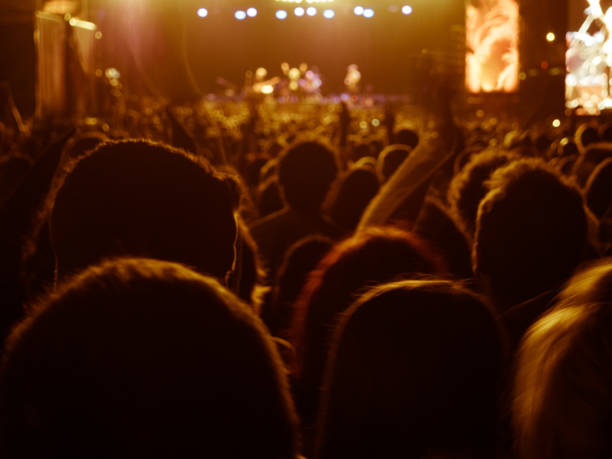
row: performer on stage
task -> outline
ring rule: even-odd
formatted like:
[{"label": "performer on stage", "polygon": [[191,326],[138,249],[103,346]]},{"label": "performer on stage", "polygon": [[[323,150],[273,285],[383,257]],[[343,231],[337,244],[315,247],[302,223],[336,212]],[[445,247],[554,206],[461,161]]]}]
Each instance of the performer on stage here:
[{"label": "performer on stage", "polygon": [[347,73],[344,82],[347,89],[349,93],[354,94],[359,93],[360,85],[361,80],[362,76],[357,65],[355,64],[350,64],[347,69]]}]

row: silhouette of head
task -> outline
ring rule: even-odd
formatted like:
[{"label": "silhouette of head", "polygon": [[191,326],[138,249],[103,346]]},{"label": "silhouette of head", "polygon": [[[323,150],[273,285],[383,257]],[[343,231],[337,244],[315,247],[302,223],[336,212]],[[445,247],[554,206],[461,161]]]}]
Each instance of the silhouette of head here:
[{"label": "silhouette of head", "polygon": [[578,157],[574,165],[573,174],[575,176],[579,186],[584,187],[586,184],[589,178],[598,165],[607,159],[612,157],[612,144],[593,144],[588,147],[583,154]]},{"label": "silhouette of head", "polygon": [[184,263],[201,272],[223,278],[232,267],[236,234],[234,209],[238,201],[238,187],[234,181],[217,173],[208,162],[167,146],[146,141],[123,141],[104,143],[71,166],[67,175],[51,198],[51,238],[56,257],[58,271],[61,275],[78,270],[111,256],[141,256]]},{"label": "silhouette of head", "polygon": [[473,248],[473,261],[474,271],[498,306],[504,308],[526,300],[548,290],[556,288],[567,279],[580,261],[587,242],[587,223],[581,195],[578,189],[541,161],[533,159],[518,160],[497,171],[492,177],[490,183],[491,190],[480,204]]},{"label": "silhouette of head", "polygon": [[363,212],[369,203],[379,190],[379,183],[375,173],[370,168],[355,168],[339,179],[338,183],[333,187],[328,198],[331,200],[329,211],[329,215],[334,223],[346,231],[351,232],[354,230],[359,222]]},{"label": "silhouette of head", "polygon": [[609,158],[600,164],[593,172],[587,183],[585,190],[585,197],[586,203],[590,210],[600,219],[604,216],[612,204],[612,158]]},{"label": "silhouette of head", "polygon": [[413,230],[429,242],[433,247],[437,248],[447,265],[450,273],[458,279],[472,278],[471,255],[471,238],[467,237],[460,228],[453,215],[440,200],[430,196],[426,198]]},{"label": "silhouette of head", "polygon": [[399,128],[393,135],[393,144],[400,144],[405,145],[413,149],[418,145],[419,141],[419,135],[414,130],[407,128]]},{"label": "silhouette of head", "polygon": [[455,175],[450,184],[447,197],[452,213],[457,216],[463,228],[468,234],[473,235],[479,203],[487,193],[488,189],[485,183],[496,169],[506,165],[513,160],[518,159],[518,157],[509,153],[492,150],[488,150],[473,155],[467,164],[459,173]]},{"label": "silhouette of head", "polygon": [[381,152],[378,159],[377,172],[380,183],[384,183],[390,178],[409,155],[412,150],[411,148],[405,145],[390,145]]},{"label": "silhouette of head", "polygon": [[496,405],[503,359],[503,340],[492,311],[483,299],[458,285],[445,281],[405,281],[374,288],[358,300],[344,315],[334,334],[333,344],[326,375],[318,429],[318,458],[344,458],[395,457],[400,450],[403,457],[422,457],[427,454],[460,453],[467,457],[493,457],[495,449]]},{"label": "silhouette of head", "polygon": [[300,240],[293,244],[286,252],[277,274],[272,293],[272,300],[267,311],[263,313],[264,320],[275,336],[287,333],[293,313],[294,304],[310,272],[314,270],[320,261],[333,246],[333,242],[330,238],[320,235],[313,235]]},{"label": "silhouette of head", "polygon": [[25,458],[48,457],[142,458],[151,457],[294,458],[296,453],[296,418],[279,356],[265,327],[249,308],[212,278],[200,275],[178,264],[146,259],[122,259],[89,268],[44,299],[13,332],[7,343],[0,385],[1,426],[0,445],[4,457]]},{"label": "silhouette of head", "polygon": [[292,332],[292,337],[297,353],[297,373],[299,378],[300,408],[307,421],[309,417],[308,410],[316,408],[316,400],[329,345],[329,332],[335,325],[341,313],[366,289],[374,285],[402,278],[413,277],[420,274],[435,274],[443,271],[442,265],[426,244],[417,236],[392,227],[380,228],[373,227],[367,229],[337,245],[332,249],[309,276],[296,304]]},{"label": "silhouette of head", "polygon": [[600,139],[598,131],[595,127],[585,123],[578,128],[575,133],[575,141],[581,153],[584,153],[585,149],[590,145],[596,143],[600,141]]},{"label": "silhouette of head", "polygon": [[338,166],[335,154],[330,148],[317,141],[304,141],[299,142],[288,148],[280,158],[278,166],[278,176],[283,195],[289,207],[297,210],[313,212],[318,212],[338,172]]}]

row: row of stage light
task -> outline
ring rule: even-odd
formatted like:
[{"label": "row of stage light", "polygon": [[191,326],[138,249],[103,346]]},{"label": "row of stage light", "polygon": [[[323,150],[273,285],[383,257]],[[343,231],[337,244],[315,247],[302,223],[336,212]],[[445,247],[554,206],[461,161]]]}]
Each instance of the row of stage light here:
[{"label": "row of stage light", "polygon": [[[301,6],[298,6],[293,9],[293,14],[297,17],[302,17],[306,16],[313,17],[319,15],[319,10],[314,6],[309,6],[305,8]],[[235,19],[240,20],[257,17],[259,12],[256,8],[252,7],[245,10],[235,10],[234,15]],[[361,6],[356,6],[353,10],[354,15],[366,18],[373,18],[377,12],[372,8],[368,8]],[[391,10],[391,12],[400,12],[405,15],[411,15],[414,9],[409,5],[405,5],[395,10]],[[322,16],[327,19],[333,19],[336,14],[335,10],[330,8],[322,9]],[[284,20],[288,18],[290,14],[287,10],[279,9],[275,13],[275,17],[280,20]],[[196,14],[201,18],[205,18],[210,14],[206,8],[199,8]]]}]

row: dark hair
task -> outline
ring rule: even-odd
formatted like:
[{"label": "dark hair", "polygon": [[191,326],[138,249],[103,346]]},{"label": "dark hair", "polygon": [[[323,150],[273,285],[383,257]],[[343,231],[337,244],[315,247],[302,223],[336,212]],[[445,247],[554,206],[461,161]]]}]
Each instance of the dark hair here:
[{"label": "dark hair", "polygon": [[413,149],[419,144],[419,137],[418,133],[411,129],[407,128],[400,128],[394,132],[393,137],[393,143],[405,145]]},{"label": "dark hair", "polygon": [[600,137],[603,142],[612,142],[612,124],[608,124],[603,126],[600,128]]},{"label": "dark hair", "polygon": [[533,325],[523,339],[519,354],[514,388],[513,421],[519,457],[523,459],[582,458],[591,459],[609,457],[612,453],[612,423],[610,416],[612,409],[612,355],[610,339],[612,332],[612,260],[607,259],[581,272],[571,279],[553,310]]},{"label": "dark hair", "polygon": [[490,182],[490,191],[480,205],[473,249],[473,261],[474,271],[485,283],[497,306],[504,308],[531,298],[549,289],[557,288],[572,272],[580,261],[587,243],[587,221],[581,195],[578,189],[542,161],[534,159],[524,159],[512,163],[494,174]]},{"label": "dark hair", "polygon": [[578,129],[576,130],[574,138],[580,152],[583,153],[588,146],[592,144],[600,141],[598,130],[593,126],[589,125],[585,123],[578,127]]},{"label": "dark hair", "polygon": [[386,182],[395,172],[404,161],[410,154],[412,150],[409,146],[396,144],[388,146],[380,153],[377,166],[377,172],[380,183]]},{"label": "dark hair", "polygon": [[180,262],[221,278],[231,269],[234,259],[234,243],[236,235],[234,212],[238,202],[238,188],[235,181],[216,172],[207,161],[164,145],[145,141],[123,141],[104,143],[69,167],[69,172],[50,197],[51,219],[51,236],[59,271],[63,274],[83,268],[106,257],[117,256],[140,256]]},{"label": "dark hair", "polygon": [[323,257],[328,253],[333,246],[333,240],[320,234],[301,239],[287,249],[275,280],[270,303],[262,313],[262,317],[272,332],[276,336],[287,334],[293,315],[294,304],[310,272],[314,270]]},{"label": "dark hair", "polygon": [[606,213],[612,204],[612,157],[599,164],[590,176],[585,188],[585,197],[586,203],[589,208],[599,219],[603,218]]},{"label": "dark hair", "polygon": [[436,274],[445,271],[441,263],[424,241],[413,234],[391,227],[378,228],[372,227],[336,245],[319,264],[316,270],[311,273],[296,303],[292,331],[292,339],[297,352],[298,402],[306,423],[311,419],[314,413],[309,411],[315,409],[329,342],[329,330],[335,326],[339,316],[364,290],[378,284],[421,274]]},{"label": "dark hair", "polygon": [[454,283],[432,280],[428,281],[405,281],[374,288],[358,300],[344,315],[334,334],[334,341],[327,369],[318,430],[318,458],[350,458],[395,457],[400,449],[403,457],[422,457],[429,452],[462,453],[474,457],[494,457],[497,420],[497,401],[504,358],[503,339],[492,310],[484,299]]},{"label": "dark hair", "polygon": [[449,187],[447,199],[452,213],[459,219],[463,230],[471,236],[474,232],[478,207],[482,199],[487,194],[488,189],[485,183],[496,169],[506,165],[519,157],[510,153],[493,150],[487,150],[480,153],[472,155],[467,164],[452,180]]},{"label": "dark hair", "polygon": [[318,141],[301,141],[288,148],[279,159],[278,170],[278,176],[283,195],[287,203],[291,208],[304,211],[318,212],[330,188],[338,173],[339,168],[335,153],[328,147]]},{"label": "dark hair", "polygon": [[0,447],[5,457],[21,458],[52,457],[204,457],[249,457],[294,458],[297,451],[296,418],[280,358],[263,324],[244,304],[212,278],[202,276],[178,264],[146,259],[122,259],[91,267],[42,300],[13,332],[8,341],[0,381],[1,428]]},{"label": "dark hair", "polygon": [[284,206],[278,181],[276,177],[273,177],[259,184],[257,191],[258,209],[261,217],[264,217],[282,209]]},{"label": "dark hair", "polygon": [[328,197],[329,205],[329,215],[333,222],[342,229],[347,232],[353,232],[359,222],[363,212],[372,199],[377,193],[379,189],[379,183],[374,171],[368,168],[354,168],[349,171],[337,181],[330,192]]},{"label": "dark hair", "polygon": [[595,168],[602,162],[607,159],[612,157],[612,144],[595,144],[589,146],[583,154],[579,156],[574,165],[573,173],[580,187],[584,187]]},{"label": "dark hair", "polygon": [[457,279],[467,279],[472,277],[471,254],[471,238],[462,231],[454,216],[439,199],[430,196],[425,199],[413,230],[436,248],[447,264],[449,272]]}]

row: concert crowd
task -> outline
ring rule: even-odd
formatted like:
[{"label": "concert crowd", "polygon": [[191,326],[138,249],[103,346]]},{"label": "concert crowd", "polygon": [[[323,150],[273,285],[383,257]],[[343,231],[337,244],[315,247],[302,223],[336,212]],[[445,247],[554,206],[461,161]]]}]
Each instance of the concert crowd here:
[{"label": "concert crowd", "polygon": [[112,116],[69,125],[24,128],[8,116],[0,126],[0,327],[3,343],[0,376],[0,455],[7,458],[135,458],[158,457],[263,458],[518,458],[522,459],[601,458],[612,456],[612,139],[612,124],[567,120],[554,129],[544,120],[524,126],[490,115],[458,120],[443,103],[439,108],[372,103],[355,94],[341,103],[216,100],[170,105],[157,99],[143,99],[114,111]]}]

